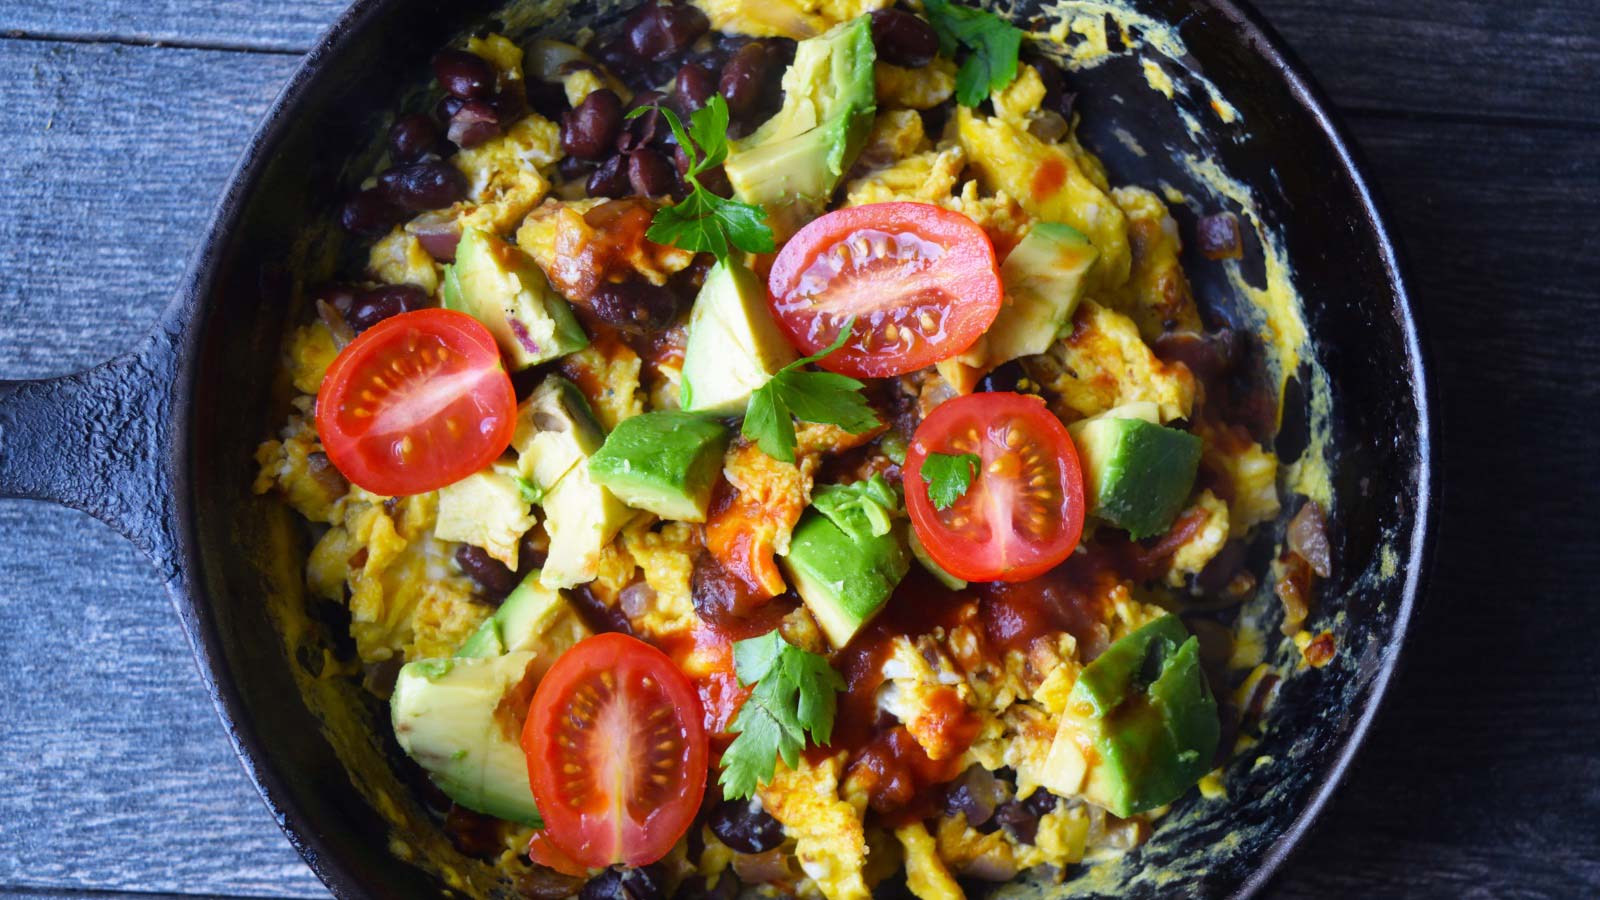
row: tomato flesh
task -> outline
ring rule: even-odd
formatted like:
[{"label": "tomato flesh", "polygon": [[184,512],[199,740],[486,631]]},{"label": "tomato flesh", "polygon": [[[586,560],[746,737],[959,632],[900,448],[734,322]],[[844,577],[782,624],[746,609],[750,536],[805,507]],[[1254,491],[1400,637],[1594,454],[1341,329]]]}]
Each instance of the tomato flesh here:
[{"label": "tomato flesh", "polygon": [[788,339],[808,355],[829,347],[850,319],[856,320],[850,341],[818,364],[824,368],[855,377],[886,377],[914,371],[967,350],[993,322],[1001,306],[1002,293],[993,246],[984,231],[965,216],[930,204],[897,202],[850,207],[829,213],[804,226],[778,253],[768,279],[769,305]]},{"label": "tomato flesh", "polygon": [[[956,577],[975,582],[1028,580],[1052,568],[1071,555],[1081,536],[1085,510],[1080,462],[1067,430],[1037,396],[992,391],[959,397],[939,405],[919,426],[908,451],[904,477],[907,508],[917,535],[938,564]],[[932,505],[921,469],[930,453],[978,455],[982,464],[967,491],[951,506],[941,511]]]},{"label": "tomato flesh", "polygon": [[412,495],[438,489],[484,468],[507,449],[515,427],[516,399],[493,337],[483,325],[464,313],[428,308],[394,316],[370,328],[345,347],[329,367],[317,399],[316,426],[329,460],[349,481],[373,493],[388,496]]},{"label": "tomato flesh", "polygon": [[560,657],[538,685],[522,735],[535,800],[546,823],[545,837],[575,862],[593,868],[616,864],[642,866],[662,858],[689,828],[701,803],[707,777],[708,747],[700,699],[689,680],[662,651],[629,636],[611,633],[585,639]]}]

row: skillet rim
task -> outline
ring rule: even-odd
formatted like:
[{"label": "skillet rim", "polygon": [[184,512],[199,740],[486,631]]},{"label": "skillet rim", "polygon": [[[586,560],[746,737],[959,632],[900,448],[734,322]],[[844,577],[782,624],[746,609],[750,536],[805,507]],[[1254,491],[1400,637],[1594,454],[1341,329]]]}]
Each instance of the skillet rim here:
[{"label": "skillet rim", "polygon": [[[395,0],[355,0],[322,34],[262,116],[213,211],[178,294],[157,327],[176,337],[179,375],[174,386],[171,451],[167,466],[173,487],[177,567],[167,586],[204,684],[240,764],[286,838],[331,893],[342,900],[371,896],[326,845],[289,794],[279,773],[256,759],[265,758],[263,738],[243,713],[242,697],[222,667],[225,656],[211,605],[199,593],[197,573],[201,571],[191,454],[195,385],[200,355],[200,308],[222,274],[223,246],[238,226],[251,192],[318,84],[324,62],[361,38],[363,30]],[[1386,700],[1417,607],[1428,580],[1436,534],[1434,507],[1439,471],[1432,439],[1437,430],[1432,371],[1420,334],[1401,249],[1388,224],[1389,213],[1370,177],[1370,168],[1304,64],[1248,0],[1201,0],[1237,30],[1238,37],[1272,68],[1330,145],[1353,187],[1365,227],[1371,231],[1398,313],[1396,320],[1411,373],[1410,385],[1416,416],[1416,493],[1400,600],[1380,664],[1371,681],[1367,700],[1344,739],[1325,779],[1231,896],[1249,899],[1262,891],[1306,838],[1345,779]]]}]

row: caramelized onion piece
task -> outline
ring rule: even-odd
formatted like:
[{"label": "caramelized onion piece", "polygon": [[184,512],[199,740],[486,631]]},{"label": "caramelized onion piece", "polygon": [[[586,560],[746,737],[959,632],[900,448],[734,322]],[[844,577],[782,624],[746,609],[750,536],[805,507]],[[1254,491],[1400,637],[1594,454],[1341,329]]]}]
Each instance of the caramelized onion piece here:
[{"label": "caramelized onion piece", "polygon": [[1289,524],[1287,534],[1289,548],[1308,563],[1319,577],[1326,578],[1331,575],[1331,549],[1324,512],[1316,501],[1308,500],[1300,508]]}]

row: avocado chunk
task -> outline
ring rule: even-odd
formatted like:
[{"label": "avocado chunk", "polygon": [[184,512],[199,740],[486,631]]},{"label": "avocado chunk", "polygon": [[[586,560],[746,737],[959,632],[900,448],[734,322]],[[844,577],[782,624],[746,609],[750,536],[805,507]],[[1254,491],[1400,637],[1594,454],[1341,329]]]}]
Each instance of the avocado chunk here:
[{"label": "avocado chunk", "polygon": [[481,658],[525,651],[536,652],[544,663],[550,663],[590,633],[582,619],[560,591],[547,588],[540,584],[538,570],[530,573],[505,599],[500,606],[456,651],[455,656]]},{"label": "avocado chunk", "polygon": [[1034,225],[1003,262],[1000,272],[1006,300],[985,336],[985,368],[992,368],[1016,358],[1044,353],[1070,321],[1084,293],[1088,274],[1099,254],[1085,235],[1066,224],[1043,222]]},{"label": "avocado chunk", "polygon": [[417,660],[400,668],[391,699],[391,721],[400,747],[430,774],[431,780],[457,803],[475,811],[536,828],[543,825],[532,795],[526,759],[520,744],[520,712],[526,711],[527,701],[513,699],[532,689],[523,684],[537,655],[526,650],[492,657]]},{"label": "avocado chunk", "polygon": [[742,415],[751,394],[785,366],[799,357],[777,326],[768,307],[766,287],[748,267],[730,258],[715,264],[708,272],[691,311],[681,374],[681,403],[684,410],[722,416]]},{"label": "avocado chunk", "polygon": [[532,499],[523,488],[520,474],[514,465],[498,462],[489,467],[439,490],[435,536],[442,540],[463,542],[482,548],[492,557],[514,571],[518,568],[520,539],[536,522],[530,510]]},{"label": "avocado chunk", "polygon": [[1173,802],[1210,770],[1221,734],[1216,705],[1199,664],[1199,643],[1175,616],[1167,615],[1118,640],[1083,670],[1073,689],[1047,761],[1045,786],[1064,797],[1077,794],[1123,818]]},{"label": "avocado chunk", "polygon": [[520,471],[542,492],[545,527],[550,539],[547,561],[540,574],[540,583],[549,589],[568,588],[594,579],[598,571],[601,553],[635,513],[590,476],[589,458],[602,447],[606,436],[581,392],[569,380],[549,375],[520,406],[513,441]]},{"label": "avocado chunk", "polygon": [[949,573],[933,559],[916,533],[915,528],[909,528],[907,532],[909,546],[913,556],[921,565],[924,569],[934,576],[944,586],[952,590],[963,590],[968,586],[968,582]]},{"label": "avocado chunk", "polygon": [[456,263],[446,267],[441,294],[443,306],[472,315],[492,333],[510,370],[518,371],[584,348],[589,340],[565,299],[552,288],[544,273],[531,258],[515,246],[487,232],[467,226],[458,245]]},{"label": "avocado chunk", "polygon": [[879,474],[865,481],[819,488],[814,494],[812,507],[803,514],[792,533],[789,549],[781,561],[782,568],[832,644],[840,649],[883,608],[911,565],[905,544],[905,523],[898,521],[900,498]]},{"label": "avocado chunk", "polygon": [[663,518],[689,522],[704,522],[730,436],[729,428],[691,413],[668,410],[634,416],[620,422],[588,463],[592,478],[628,506],[653,513]]},{"label": "avocado chunk", "polygon": [[875,55],[869,17],[863,16],[798,43],[795,58],[781,80],[785,96],[781,110],[748,137],[732,144],[724,168],[739,199],[763,206],[779,244],[819,214],[864,145],[875,113]]},{"label": "avocado chunk", "polygon": [[1163,533],[1170,527],[1193,487],[1201,452],[1201,440],[1193,434],[1155,424],[1160,411],[1151,403],[1122,406],[1068,426],[1079,453],[1090,514],[1125,530],[1136,540]]}]

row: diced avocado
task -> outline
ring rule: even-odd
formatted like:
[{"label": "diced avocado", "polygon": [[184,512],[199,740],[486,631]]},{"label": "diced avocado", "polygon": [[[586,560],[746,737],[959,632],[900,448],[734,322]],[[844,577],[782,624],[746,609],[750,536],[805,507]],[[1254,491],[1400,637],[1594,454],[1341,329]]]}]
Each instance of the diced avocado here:
[{"label": "diced avocado", "polygon": [[787,553],[780,562],[787,576],[835,648],[842,647],[881,610],[909,569],[910,559],[905,547],[905,524],[896,520],[900,500],[879,475],[866,481],[817,489],[812,508],[805,512],[794,529]]},{"label": "diced avocado", "polygon": [[436,785],[459,804],[478,812],[534,827],[543,827],[531,790],[526,759],[520,744],[521,724],[514,712],[526,709],[527,702],[501,702],[521,688],[536,654],[522,650],[494,657],[417,660],[400,668],[391,699],[391,721],[400,747],[427,771]]},{"label": "diced avocado", "polygon": [[519,483],[520,475],[515,466],[497,462],[490,467],[440,489],[434,534],[440,540],[459,541],[483,548],[489,555],[513,570],[518,568],[520,539],[535,523],[530,501]]},{"label": "diced avocado", "polygon": [[863,16],[798,43],[795,58],[781,80],[785,96],[783,108],[748,137],[733,144],[724,166],[739,199],[764,206],[779,244],[822,211],[845,172],[850,168],[867,138],[875,113],[875,55],[869,17]]},{"label": "diced avocado", "polygon": [[1083,295],[1097,252],[1086,236],[1068,225],[1050,222],[1037,223],[1005,259],[1000,271],[1006,301],[985,336],[985,368],[992,368],[1013,359],[1045,352],[1069,323]]},{"label": "diced avocado", "polygon": [[716,263],[707,274],[690,316],[681,379],[681,406],[686,410],[722,416],[742,415],[751,393],[771,379],[780,369],[797,359],[797,354],[777,326],[768,307],[766,288],[760,279],[743,264],[731,259]]},{"label": "diced avocado", "polygon": [[1180,511],[1193,486],[1201,453],[1201,440],[1193,434],[1155,424],[1154,417],[1160,414],[1153,404],[1129,404],[1073,424],[1069,429],[1078,450],[1091,514],[1128,531],[1133,538],[1140,539],[1165,532]]},{"label": "diced avocado", "polygon": [[713,488],[721,469],[730,434],[725,426],[688,412],[665,410],[636,415],[620,422],[589,462],[591,477],[629,506],[653,513],[663,518],[689,522],[705,522]]},{"label": "diced avocado", "polygon": [[1216,705],[1199,664],[1199,641],[1189,635],[1179,618],[1169,615],[1146,625],[1113,644],[1083,670],[1072,690],[1046,765],[1045,786],[1061,795],[1077,794],[1123,818],[1173,802],[1210,770],[1221,734]]},{"label": "diced avocado", "polygon": [[543,506],[550,542],[547,561],[541,572],[540,583],[549,588],[568,588],[594,579],[602,552],[635,513],[591,477],[588,459],[603,446],[605,434],[580,391],[568,380],[551,375],[521,404],[513,444],[519,455],[519,468],[543,493]]},{"label": "diced avocado", "polygon": [[526,576],[519,586],[508,595],[498,609],[456,651],[456,657],[487,657],[525,651],[536,652],[547,665],[590,633],[582,619],[560,591],[546,588],[539,583],[539,573],[535,571]]},{"label": "diced avocado", "polygon": [[917,535],[915,529],[907,529],[908,543],[913,556],[921,565],[941,583],[952,590],[964,590],[969,583],[951,574],[934,561]]},{"label": "diced avocado", "polygon": [[465,227],[457,249],[456,263],[446,267],[441,296],[444,307],[471,314],[494,335],[510,370],[517,371],[584,348],[589,340],[566,301],[554,290],[537,264],[517,247],[485,231]]}]

